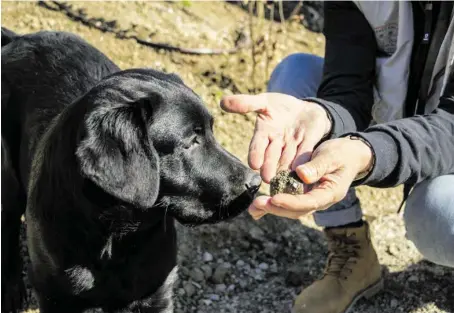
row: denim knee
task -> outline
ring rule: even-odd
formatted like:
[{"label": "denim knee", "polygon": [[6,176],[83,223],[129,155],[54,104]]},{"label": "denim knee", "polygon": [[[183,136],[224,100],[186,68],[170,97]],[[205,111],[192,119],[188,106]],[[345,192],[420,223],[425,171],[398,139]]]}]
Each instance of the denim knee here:
[{"label": "denim knee", "polygon": [[315,97],[317,92],[318,87],[321,83],[323,71],[323,58],[311,54],[297,53],[288,56],[281,61],[272,72],[267,89],[270,92],[276,92],[291,95],[298,98]]},{"label": "denim knee", "polygon": [[416,186],[408,198],[404,214],[404,218],[406,226],[407,238],[412,241],[425,258],[435,263],[446,266],[454,267],[454,175],[444,175],[431,180],[423,181]]}]

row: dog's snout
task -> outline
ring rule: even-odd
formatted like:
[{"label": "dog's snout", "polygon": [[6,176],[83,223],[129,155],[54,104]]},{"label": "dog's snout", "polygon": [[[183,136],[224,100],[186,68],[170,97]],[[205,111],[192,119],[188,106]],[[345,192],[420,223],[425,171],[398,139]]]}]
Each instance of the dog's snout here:
[{"label": "dog's snout", "polygon": [[259,174],[255,173],[251,174],[246,181],[245,187],[250,194],[255,194],[259,189],[261,185],[262,181],[262,180]]}]

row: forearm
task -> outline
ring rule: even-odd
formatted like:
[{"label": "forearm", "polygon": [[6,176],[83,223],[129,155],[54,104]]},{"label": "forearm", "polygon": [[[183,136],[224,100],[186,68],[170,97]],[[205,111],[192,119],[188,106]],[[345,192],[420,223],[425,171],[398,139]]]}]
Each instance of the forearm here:
[{"label": "forearm", "polygon": [[429,115],[412,117],[371,127],[364,131],[356,134],[367,140],[371,145],[375,159],[375,164],[370,174],[363,180],[356,182],[356,185],[363,184],[375,187],[390,187],[399,185],[404,183],[413,184],[442,175],[454,173],[454,105],[450,110],[438,109]]}]

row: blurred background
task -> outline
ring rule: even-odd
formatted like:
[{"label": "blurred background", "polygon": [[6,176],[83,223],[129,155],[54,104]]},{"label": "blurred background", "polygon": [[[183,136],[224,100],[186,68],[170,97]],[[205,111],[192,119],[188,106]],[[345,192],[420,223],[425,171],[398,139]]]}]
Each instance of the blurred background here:
[{"label": "blurred background", "polygon": [[[69,31],[79,35],[102,51],[123,69],[138,67],[151,67],[167,72],[175,72],[202,97],[215,118],[215,135],[222,145],[245,162],[254,124],[254,115],[243,116],[223,113],[219,107],[220,98],[227,94],[264,92],[272,69],[285,57],[297,51],[324,56],[323,20],[323,3],[314,1],[230,1],[202,2],[187,0],[183,1],[48,2],[1,1],[1,24],[19,34],[47,30]],[[310,216],[302,223],[268,216],[258,222],[253,221],[246,213],[231,222],[191,229],[178,226],[180,246],[179,253],[179,280],[175,288],[176,312],[252,312],[289,312],[294,297],[303,287],[308,285],[322,273],[326,256],[326,248],[323,235]],[[401,200],[401,188],[379,189],[360,187],[358,193],[364,208],[365,218],[370,222],[374,243],[386,273],[386,290],[370,301],[361,300],[352,312],[370,313],[395,312],[454,312],[454,272],[424,261],[410,242],[405,239],[405,231],[401,216],[396,213]],[[36,307],[30,293],[29,313]],[[262,192],[267,194],[268,188],[264,185]]]}]

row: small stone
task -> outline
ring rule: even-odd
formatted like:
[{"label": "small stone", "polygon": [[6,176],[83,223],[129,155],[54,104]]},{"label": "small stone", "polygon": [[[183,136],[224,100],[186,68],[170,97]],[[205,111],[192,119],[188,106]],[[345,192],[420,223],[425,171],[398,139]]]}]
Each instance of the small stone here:
[{"label": "small stone", "polygon": [[196,268],[192,270],[190,275],[193,280],[197,282],[199,282],[203,281],[205,277],[204,272],[200,269]]},{"label": "small stone", "polygon": [[183,288],[179,288],[177,292],[179,296],[184,296],[186,292],[185,291]]},{"label": "small stone", "polygon": [[191,283],[196,287],[199,289],[201,289],[202,286],[199,284],[193,281]]},{"label": "small stone", "polygon": [[411,275],[408,279],[409,282],[418,282],[419,280],[418,276],[414,275]]},{"label": "small stone", "polygon": [[235,289],[235,285],[232,284],[228,286],[227,290],[229,291],[233,291]]},{"label": "small stone", "polygon": [[396,299],[392,299],[390,302],[390,306],[393,308],[396,308],[398,305],[398,301]]},{"label": "small stone", "polygon": [[236,266],[239,267],[243,267],[245,264],[246,263],[242,260],[238,260],[236,263]]},{"label": "small stone", "polygon": [[207,279],[211,277],[213,272],[211,266],[210,266],[206,264],[204,266],[203,264],[201,268],[204,274],[205,279]]},{"label": "small stone", "polygon": [[263,262],[264,263],[260,263],[259,266],[259,268],[263,270],[267,270],[269,267],[269,265],[268,264]]},{"label": "small stone", "polygon": [[270,195],[273,196],[280,193],[285,193],[294,195],[303,194],[304,192],[304,185],[297,175],[295,171],[285,170],[280,172],[270,181]]},{"label": "small stone", "polygon": [[204,252],[203,257],[203,261],[206,262],[211,262],[213,259],[212,253],[211,255],[209,252]]},{"label": "small stone", "polygon": [[257,281],[263,281],[264,279],[264,277],[260,274],[258,274],[254,276],[254,279]]},{"label": "small stone", "polygon": [[181,244],[179,247],[179,252],[183,255],[189,255],[192,251],[191,247],[189,245],[185,244]]},{"label": "small stone", "polygon": [[229,270],[229,268],[226,264],[225,262],[217,267],[212,277],[212,280],[216,283],[220,284],[224,282],[225,277],[227,274]]},{"label": "small stone", "polygon": [[240,242],[240,246],[245,249],[248,249],[250,247],[250,243],[248,241],[244,240],[243,240],[241,241]]},{"label": "small stone", "polygon": [[270,267],[270,271],[273,273],[277,273],[278,272],[278,268],[276,263],[273,263]]},{"label": "small stone", "polygon": [[253,226],[249,231],[250,236],[254,239],[257,240],[263,240],[264,238],[265,233],[264,232],[262,229],[256,226]]},{"label": "small stone", "polygon": [[212,304],[212,301],[208,299],[203,299],[202,302],[204,305],[208,306]]},{"label": "small stone", "polygon": [[220,300],[220,296],[216,294],[212,294],[209,296],[210,300],[214,301],[218,301]]},{"label": "small stone", "polygon": [[196,290],[192,283],[188,282],[186,282],[183,284],[183,288],[187,296],[190,297],[194,295],[196,291]]},{"label": "small stone", "polygon": [[227,287],[226,286],[225,284],[217,284],[215,287],[215,291],[221,293],[225,292]]},{"label": "small stone", "polygon": [[265,253],[271,256],[274,256],[276,252],[277,248],[277,245],[274,243],[270,242],[266,242],[265,244],[264,242],[264,249]]}]

